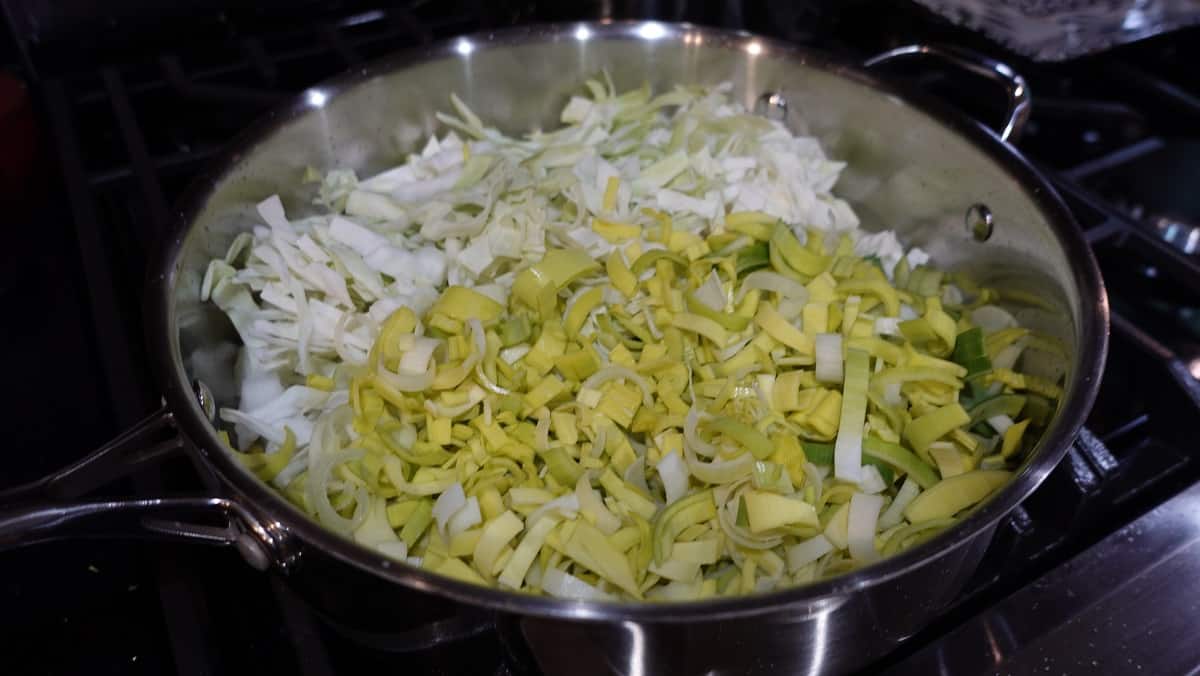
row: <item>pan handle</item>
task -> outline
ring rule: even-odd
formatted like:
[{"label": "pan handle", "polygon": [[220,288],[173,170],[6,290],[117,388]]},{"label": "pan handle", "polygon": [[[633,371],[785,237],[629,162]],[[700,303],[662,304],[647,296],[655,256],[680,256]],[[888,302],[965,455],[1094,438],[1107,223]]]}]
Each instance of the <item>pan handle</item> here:
[{"label": "pan handle", "polygon": [[1005,122],[997,131],[1001,140],[1007,142],[1016,142],[1030,116],[1031,100],[1029,89],[1024,78],[1008,65],[977,52],[953,46],[939,45],[912,44],[895,48],[867,59],[863,64],[867,69],[904,59],[933,58],[997,83],[1005,89],[1008,100]]},{"label": "pan handle", "polygon": [[36,481],[0,492],[0,552],[57,539],[124,537],[236,547],[249,564],[261,570],[282,559],[277,554],[279,539],[257,521],[245,508],[233,500],[216,497],[190,497],[84,500],[80,496],[128,473],[182,449],[185,444],[175,428],[173,415],[163,407],[81,460]]}]

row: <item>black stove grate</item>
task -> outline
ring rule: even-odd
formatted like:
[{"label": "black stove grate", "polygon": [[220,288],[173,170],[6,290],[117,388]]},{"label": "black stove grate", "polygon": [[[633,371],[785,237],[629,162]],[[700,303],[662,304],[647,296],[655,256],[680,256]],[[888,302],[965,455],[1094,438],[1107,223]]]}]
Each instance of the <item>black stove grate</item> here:
[{"label": "black stove grate", "polygon": [[[203,25],[218,28],[179,42],[178,48],[111,52],[85,66],[46,56],[46,45],[21,50],[57,144],[67,212],[81,261],[82,283],[108,402],[117,425],[126,426],[141,417],[155,403],[142,363],[140,300],[144,264],[183,187],[240,129],[279,100],[313,83],[385,53],[478,29],[524,21],[630,13],[756,30],[861,58],[903,42],[925,39],[963,43],[996,53],[978,39],[916,10],[890,5],[866,24],[822,3],[690,3],[586,4],[570,11],[549,3],[419,3],[407,9],[332,6],[279,27],[254,15],[243,24],[226,15]],[[1039,161],[1067,200],[1097,254],[1114,298],[1114,339],[1100,399],[1084,433],[1043,487],[1004,522],[982,566],[966,592],[941,620],[904,645],[886,664],[895,665],[962,619],[997,601],[1200,477],[1185,423],[1198,411],[1200,392],[1191,370],[1200,351],[1200,264],[1137,213],[1178,213],[1143,196],[1120,193],[1121,175],[1161,155],[1200,113],[1199,92],[1179,86],[1194,51],[1169,39],[1083,62],[1045,67],[1015,60],[1031,81],[1036,101],[1034,121],[1021,147]],[[332,629],[280,583],[252,571],[229,552],[145,546],[111,561],[116,570],[136,570],[125,594],[101,595],[99,603],[129,603],[144,627],[144,639],[127,643],[129,655],[92,648],[100,672],[201,674],[285,671],[317,676],[398,663],[395,649],[369,645]],[[500,637],[490,631],[455,644],[405,654],[405,667],[427,673],[518,673],[519,666],[505,664]],[[191,468],[180,461],[134,479],[135,489],[200,487]],[[74,673],[72,662],[54,662],[51,672]],[[924,82],[940,93],[953,87],[929,77]],[[1123,86],[1102,87],[1116,73]],[[17,666],[45,672],[32,661]],[[18,593],[15,605],[34,603]]]}]

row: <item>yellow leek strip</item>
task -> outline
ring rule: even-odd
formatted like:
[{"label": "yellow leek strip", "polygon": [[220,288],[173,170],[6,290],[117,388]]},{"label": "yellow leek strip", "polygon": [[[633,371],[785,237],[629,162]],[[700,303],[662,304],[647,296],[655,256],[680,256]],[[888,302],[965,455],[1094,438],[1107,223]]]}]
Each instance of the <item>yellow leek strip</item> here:
[{"label": "yellow leek strip", "polygon": [[381,357],[384,361],[390,365],[401,357],[400,340],[401,335],[411,335],[416,325],[416,317],[412,310],[407,307],[400,307],[387,318],[381,328],[380,333],[371,351],[372,355],[370,362],[373,367],[376,359]]},{"label": "yellow leek strip", "polygon": [[673,218],[667,213],[648,208],[642,210],[651,214],[660,224],[660,230],[659,241],[669,247],[672,239],[673,229]]},{"label": "yellow leek strip", "polygon": [[673,547],[672,556],[673,560],[702,565],[708,565],[716,563],[722,557],[721,542],[715,537],[686,542],[676,542]]},{"label": "yellow leek strip", "polygon": [[1001,450],[1001,456],[1006,459],[1014,455],[1019,448],[1024,434],[1030,423],[1030,419],[1025,419],[1008,427],[1003,434]]},{"label": "yellow leek strip", "polygon": [[[757,460],[764,460],[774,452],[774,446],[766,436],[750,425],[729,417],[719,417],[706,422],[705,426],[736,442],[751,453]],[[732,379],[728,382],[732,383]]]},{"label": "yellow leek strip", "polygon": [[781,220],[777,217],[761,211],[745,211],[743,212],[734,212],[725,216],[725,223],[727,227],[730,226],[748,224],[767,224],[774,225]]},{"label": "yellow leek strip", "polygon": [[840,504],[833,512],[826,522],[822,533],[837,549],[842,550],[846,549],[848,544],[848,533],[849,501]]},{"label": "yellow leek strip", "polygon": [[490,577],[495,573],[494,568],[501,552],[508,544],[524,527],[523,521],[510,511],[506,511],[497,517],[491,520],[483,527],[482,532],[473,549],[473,562],[481,573]]},{"label": "yellow leek strip", "polygon": [[776,311],[771,303],[761,303],[753,321],[774,339],[802,354],[809,355],[814,353],[814,343],[813,338],[790,324]]},{"label": "yellow leek strip", "polygon": [[670,261],[660,259],[655,263],[656,273],[654,280],[661,284],[661,299],[668,310],[679,313],[683,308],[683,301],[681,293],[674,286],[676,270]]},{"label": "yellow leek strip", "polygon": [[801,392],[800,399],[801,410],[791,415],[790,419],[800,425],[801,429],[809,437],[821,440],[833,439],[839,426],[842,406],[842,394],[836,390],[828,390],[820,388],[811,388]]},{"label": "yellow leek strip", "polygon": [[836,289],[839,294],[854,295],[870,295],[876,297],[883,303],[886,317],[895,317],[899,316],[900,300],[895,289],[884,280],[862,280],[850,279],[842,282],[837,285]]},{"label": "yellow leek strip", "polygon": [[552,428],[557,439],[568,445],[573,446],[578,442],[578,425],[576,416],[570,412],[562,411],[555,411],[551,413],[551,422]]},{"label": "yellow leek strip", "polygon": [[770,461],[787,468],[788,472],[795,482],[799,483],[804,475],[804,464],[808,459],[797,436],[789,432],[784,432],[774,436],[772,440],[776,451],[770,456]]},{"label": "yellow leek strip", "polygon": [[809,293],[808,302],[813,303],[832,304],[837,299],[836,288],[837,282],[830,273],[824,272],[812,279],[805,287]]},{"label": "yellow leek strip", "polygon": [[769,241],[774,231],[775,224],[778,223],[779,219],[767,213],[755,211],[729,213],[725,218],[725,226],[728,230],[747,235],[758,241]]},{"label": "yellow leek strip", "polygon": [[700,564],[681,560],[674,558],[660,565],[651,563],[649,568],[650,572],[665,580],[669,580],[675,584],[662,590],[667,593],[658,598],[665,598],[681,585],[685,585],[693,591],[687,592],[697,598],[703,598],[704,592],[696,591],[698,586],[702,584],[700,577]]},{"label": "yellow leek strip", "polygon": [[675,540],[684,529],[692,525],[708,521],[716,517],[717,513],[711,488],[684,497],[669,505],[658,513],[653,523],[653,559],[660,564],[670,558]]},{"label": "yellow leek strip", "polygon": [[235,454],[239,459],[262,458],[261,463],[251,469],[259,478],[265,481],[272,481],[292,459],[296,450],[296,443],[295,436],[290,427],[284,425],[285,440],[274,453],[257,455]]},{"label": "yellow leek strip", "polygon": [[799,499],[767,491],[749,490],[743,494],[747,513],[750,531],[756,534],[784,526],[793,525],[819,527],[819,522],[815,508],[810,504]]},{"label": "yellow leek strip", "polygon": [[[477,528],[472,528],[456,535],[449,540],[448,552],[451,557],[464,557],[472,554],[481,537],[482,533],[481,529]],[[487,579],[491,579],[491,573],[484,573],[481,569],[479,572],[483,574]]]},{"label": "yellow leek strip", "polygon": [[389,525],[394,529],[400,529],[413,515],[416,511],[421,501],[413,499],[410,499],[388,504],[386,508],[386,514]]},{"label": "yellow leek strip", "polygon": [[599,482],[609,495],[632,512],[646,519],[652,519],[658,509],[655,502],[617,476],[611,467],[608,467],[600,477]]},{"label": "yellow leek strip", "polygon": [[828,320],[828,304],[819,302],[809,302],[804,307],[802,311],[802,329],[804,334],[815,340],[815,335],[827,332]]},{"label": "yellow leek strip", "polygon": [[429,442],[440,446],[448,445],[452,442],[451,429],[452,424],[450,419],[446,417],[426,415],[426,429]]},{"label": "yellow leek strip", "polygon": [[951,440],[959,445],[966,451],[973,454],[979,447],[979,443],[974,436],[973,436],[964,429],[960,428],[956,428],[950,432],[950,436]]},{"label": "yellow leek strip", "polygon": [[645,582],[649,565],[653,558],[653,536],[650,521],[634,514],[631,516],[637,528],[640,542],[636,550],[629,553],[633,563],[640,584]]},{"label": "yellow leek strip", "polygon": [[519,589],[523,586],[525,577],[534,559],[542,548],[548,536],[559,523],[559,519],[551,514],[545,514],[533,524],[527,524],[528,528],[520,543],[504,567],[498,578],[500,583],[513,589]]},{"label": "yellow leek strip", "polygon": [[640,539],[639,530],[636,526],[626,526],[609,536],[610,543],[620,552],[627,553],[635,546],[639,544]]},{"label": "yellow leek strip", "polygon": [[853,328],[859,314],[861,303],[861,297],[857,296],[850,296],[846,301],[841,322],[842,332],[848,339],[852,334]]},{"label": "yellow leek strip", "polygon": [[942,310],[940,300],[934,297],[929,297],[926,302],[926,311],[924,317],[932,330],[942,343],[942,351],[948,352],[953,349],[956,340],[957,328],[955,321]]},{"label": "yellow leek strip", "polygon": [[452,557],[448,557],[442,561],[439,565],[433,568],[434,572],[466,582],[481,585],[487,585],[487,582],[473,569],[460,559]]},{"label": "yellow leek strip", "polygon": [[847,349],[858,349],[868,353],[872,356],[880,359],[889,364],[895,365],[906,359],[904,349],[879,337],[872,336],[870,337],[851,337],[846,343]]},{"label": "yellow leek strip", "polygon": [[958,378],[962,378],[966,377],[968,372],[966,368],[954,362],[938,358],[924,353],[919,352],[906,345],[907,358],[905,366],[923,368],[930,368],[940,370]]},{"label": "yellow leek strip", "polygon": [[456,387],[460,384],[471,374],[473,366],[468,366],[468,361],[464,361],[452,364],[443,364],[437,370],[436,375],[430,389],[437,390],[441,390],[450,389]]},{"label": "yellow leek strip", "polygon": [[718,347],[724,347],[727,342],[727,334],[725,329],[715,321],[695,314],[687,313],[676,313],[671,320],[671,325],[677,328],[699,334],[707,338]]},{"label": "yellow leek strip", "polygon": [[641,591],[636,582],[629,559],[610,542],[601,531],[584,520],[579,520],[564,547],[564,553],[573,560],[636,598],[641,598]]},{"label": "yellow leek strip", "polygon": [[554,294],[576,279],[599,270],[601,266],[583,249],[549,249],[538,263],[520,272],[515,279],[512,288],[513,296],[531,307],[538,308],[541,295],[545,287],[549,287]]},{"label": "yellow leek strip", "polygon": [[806,384],[805,371],[795,370],[778,374],[771,394],[772,406],[775,410],[782,412],[788,412],[800,410],[800,389]]},{"label": "yellow leek strip", "polygon": [[881,552],[885,556],[892,556],[914,542],[925,539],[955,524],[954,518],[940,518],[898,527],[892,531]]},{"label": "yellow leek strip", "polygon": [[1020,391],[1030,391],[1052,399],[1060,399],[1063,393],[1060,387],[1044,378],[1015,372],[1009,368],[994,369],[985,376],[984,380],[988,383],[998,382]]},{"label": "yellow leek strip", "polygon": [[655,267],[658,262],[663,261],[668,261],[686,271],[688,266],[687,261],[678,254],[664,249],[652,249],[643,253],[636,258],[630,268],[633,274],[638,275],[651,267]]},{"label": "yellow leek strip", "polygon": [[546,405],[568,389],[563,380],[554,374],[548,374],[537,382],[537,384],[530,388],[524,395],[524,411],[533,411]]},{"label": "yellow leek strip", "polygon": [[1006,483],[1011,476],[1011,472],[1000,470],[975,470],[943,480],[919,495],[905,508],[904,515],[914,524],[951,517],[963,510],[981,501]]},{"label": "yellow leek strip", "polygon": [[610,254],[606,262],[606,268],[609,284],[623,294],[627,299],[632,297],[636,292],[638,283],[637,277],[632,273],[626,264],[619,250],[614,249]]},{"label": "yellow leek strip", "polygon": [[567,353],[555,359],[555,366],[562,375],[569,380],[581,382],[594,373],[600,368],[600,362],[593,348],[589,344],[587,348]]},{"label": "yellow leek strip", "polygon": [[1067,359],[1067,348],[1059,337],[1046,334],[1041,334],[1036,331],[1030,331],[1030,335],[1025,336],[1025,347],[1032,349],[1038,349],[1043,352],[1048,352],[1059,359]]},{"label": "yellow leek strip", "polygon": [[970,468],[963,454],[954,444],[946,442],[935,442],[927,451],[934,461],[942,478],[946,479],[966,473]]},{"label": "yellow leek strip", "polygon": [[949,387],[957,389],[962,388],[962,382],[956,377],[943,370],[934,368],[900,366],[902,367],[888,367],[877,373],[871,378],[871,388],[877,392],[883,392],[888,384],[902,384],[914,381],[940,383]]},{"label": "yellow leek strip", "polygon": [[824,239],[825,232],[817,229],[807,229],[806,236],[805,248],[814,253],[819,254],[825,252]]},{"label": "yellow leek strip", "polygon": [[603,287],[597,286],[584,292],[576,298],[574,303],[564,317],[563,324],[567,336],[573,339],[577,338],[578,334],[589,314],[603,303]]},{"label": "yellow leek strip", "polygon": [[320,390],[330,392],[334,389],[335,384],[333,379],[319,374],[310,374],[306,380],[306,385],[311,388]]},{"label": "yellow leek strip", "polygon": [[736,332],[744,330],[750,323],[749,319],[740,315],[727,313],[722,310],[714,310],[698,299],[692,291],[685,293],[685,305],[688,311],[717,322],[724,328]]},{"label": "yellow leek strip", "polygon": [[[770,239],[771,254],[776,254],[791,270],[812,278],[822,272],[828,263],[828,258],[817,254],[801,245],[785,224],[778,224],[775,229]],[[810,239],[816,234],[810,232]]]},{"label": "yellow leek strip", "polygon": [[927,454],[930,445],[935,441],[948,433],[953,429],[970,423],[970,417],[959,403],[954,403],[942,407],[915,419],[905,427],[904,437],[918,454]]},{"label": "yellow leek strip", "polygon": [[565,353],[567,338],[561,323],[556,320],[543,322],[540,336],[521,362],[539,376],[544,375],[554,368],[555,360]]},{"label": "yellow leek strip", "polygon": [[620,180],[619,176],[610,176],[607,180],[605,190],[602,201],[602,209],[608,212],[612,212],[616,207]]},{"label": "yellow leek strip", "polygon": [[500,516],[505,510],[503,500],[498,489],[494,487],[489,487],[481,490],[478,494],[478,498],[482,515],[486,521],[490,521]]},{"label": "yellow leek strip", "polygon": [[740,316],[745,317],[748,319],[753,317],[756,313],[761,299],[761,291],[757,289],[751,289],[745,296],[735,309],[735,313]]},{"label": "yellow leek strip", "polygon": [[619,382],[609,382],[604,384],[601,390],[602,395],[595,406],[595,410],[627,430],[639,408],[643,403],[643,392],[637,385]]},{"label": "yellow leek strip", "polygon": [[1010,327],[988,334],[984,339],[984,346],[985,352],[990,360],[994,360],[1002,350],[1030,334],[1029,329],[1018,327]]},{"label": "yellow leek strip", "polygon": [[616,222],[593,217],[591,227],[594,232],[609,242],[615,244],[637,238],[641,236],[643,230],[639,226],[632,224]]},{"label": "yellow leek strip", "polygon": [[456,320],[464,321],[470,319],[478,319],[484,322],[489,322],[499,317],[503,310],[503,306],[491,298],[472,289],[460,286],[450,286],[443,291],[439,298],[429,310],[430,315],[441,314]]},{"label": "yellow leek strip", "polygon": [[695,234],[685,231],[672,231],[671,240],[668,247],[671,251],[683,254],[686,259],[693,262],[712,252],[705,240]]}]

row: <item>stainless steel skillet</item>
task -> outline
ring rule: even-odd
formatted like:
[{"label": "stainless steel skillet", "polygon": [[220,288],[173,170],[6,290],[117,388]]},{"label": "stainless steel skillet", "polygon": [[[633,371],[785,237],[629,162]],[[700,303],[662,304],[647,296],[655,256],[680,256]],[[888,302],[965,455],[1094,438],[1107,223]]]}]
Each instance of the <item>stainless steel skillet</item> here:
[{"label": "stainless steel skillet", "polygon": [[[253,566],[271,568],[332,616],[381,617],[377,628],[422,640],[437,640],[475,626],[459,619],[464,607],[495,614],[528,639],[543,669],[576,673],[839,673],[865,664],[926,624],[973,572],[999,520],[1041,482],[1065,452],[1095,397],[1107,345],[1107,300],[1092,253],[1050,185],[1004,138],[1017,132],[1028,110],[1028,93],[1009,69],[951,50],[916,47],[896,50],[872,62],[925,57],[943,58],[1006,84],[1010,111],[1001,135],[864,68],[797,47],[741,33],[651,22],[538,26],[462,38],[382,61],[310,89],[254,126],[189,191],[175,212],[175,227],[151,273],[147,317],[148,358],[166,402],[164,409],[80,464],[35,484],[0,494],[0,549],[61,537],[134,534],[236,546]],[[1043,363],[1045,371],[1066,370],[1066,389],[1058,414],[1011,484],[950,531],[903,554],[829,581],[765,595],[675,604],[614,604],[571,602],[478,588],[388,560],[319,526],[245,471],[223,448],[210,421],[214,402],[231,403],[233,363],[212,359],[237,338],[217,308],[199,303],[199,285],[207,260],[222,253],[234,235],[254,224],[253,204],[277,192],[293,214],[312,207],[299,179],[306,167],[350,166],[366,174],[399,158],[435,130],[434,116],[453,92],[512,132],[555,125],[554,116],[582,80],[607,68],[619,88],[733,81],[736,97],[821,139],[830,155],[850,163],[837,191],[854,205],[868,228],[890,228],[931,252],[940,266],[968,270],[983,282],[1041,298],[1045,307],[1016,307],[1024,322],[1059,336],[1070,349],[1067,363]],[[193,454],[220,481],[217,495],[88,502],[77,496],[130,466],[178,448]],[[434,618],[436,631],[406,634]],[[196,379],[208,384],[197,398]]]}]

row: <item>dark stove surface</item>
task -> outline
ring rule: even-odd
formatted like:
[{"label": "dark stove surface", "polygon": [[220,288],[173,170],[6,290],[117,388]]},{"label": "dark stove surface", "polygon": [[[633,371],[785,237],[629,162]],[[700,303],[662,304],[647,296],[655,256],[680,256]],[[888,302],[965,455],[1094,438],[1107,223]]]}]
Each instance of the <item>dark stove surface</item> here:
[{"label": "dark stove surface", "polygon": [[[685,20],[752,30],[861,59],[901,43],[928,41],[963,44],[1008,61],[1029,79],[1035,102],[1032,122],[1018,146],[1050,173],[1084,228],[1103,268],[1117,317],[1102,391],[1085,433],[1043,487],[1004,522],[984,563],[964,595],[938,621],[877,666],[901,673],[1025,672],[1047,641],[1074,641],[1079,634],[1062,629],[1085,615],[1065,613],[1038,624],[1053,640],[1004,640],[981,659],[979,628],[1040,613],[1038,599],[1138,528],[1171,536],[1179,506],[1195,507],[1185,490],[1200,479],[1191,424],[1200,409],[1195,373],[1200,373],[1200,264],[1191,254],[1200,249],[1200,132],[1199,31],[1169,35],[1080,61],[1045,66],[1020,59],[911,5],[885,2],[590,2],[571,4],[524,0],[507,2],[415,2],[400,8],[353,1],[262,3],[254,10],[221,9],[215,2],[185,3],[193,10],[156,18],[153,31],[135,13],[119,12],[87,30],[43,22],[31,28],[28,2],[3,3],[24,39],[0,53],[27,82],[37,114],[39,150],[19,206],[7,211],[11,240],[0,266],[0,295],[8,320],[1,335],[9,362],[10,455],[0,486],[32,479],[76,458],[154,408],[141,346],[140,299],[146,256],[181,189],[231,136],[288,94],[372,58],[415,44],[512,23],[611,16]],[[7,674],[165,674],[297,673],[316,676],[379,669],[446,674],[536,674],[502,633],[487,631],[436,647],[343,631],[320,619],[278,580],[253,571],[233,552],[155,544],[82,542],[45,545],[0,556],[0,638]],[[190,463],[174,459],[109,489],[112,495],[151,490],[194,491],[202,487]],[[944,72],[909,74],[985,121],[997,118],[990,100]],[[1176,647],[1170,667],[1200,664],[1193,641],[1189,652]],[[1089,673],[1090,660],[1054,662],[1052,672]],[[1136,569],[1137,556],[1119,559]]]}]

